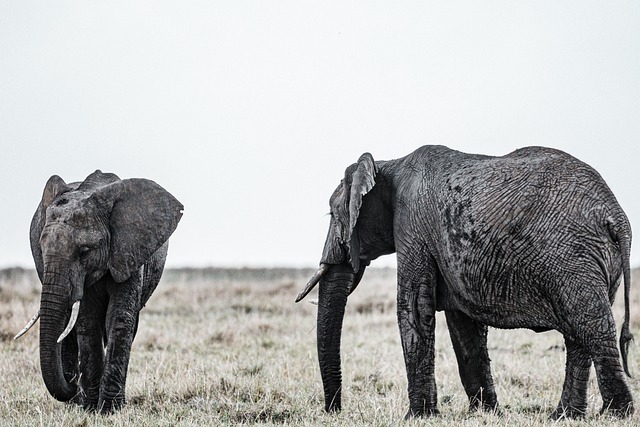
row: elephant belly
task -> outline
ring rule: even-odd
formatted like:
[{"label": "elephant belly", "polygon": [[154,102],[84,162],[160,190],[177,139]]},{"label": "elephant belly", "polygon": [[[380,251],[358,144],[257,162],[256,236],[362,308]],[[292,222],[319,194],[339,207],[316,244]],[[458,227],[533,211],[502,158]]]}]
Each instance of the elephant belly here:
[{"label": "elephant belly", "polygon": [[536,331],[543,331],[557,328],[558,324],[553,307],[549,301],[535,290],[525,286],[517,287],[510,283],[510,290],[500,286],[467,286],[457,290],[450,290],[442,293],[447,296],[443,300],[442,310],[459,310],[466,314],[474,320],[493,327],[506,329],[521,328],[527,328]]},{"label": "elephant belly", "polygon": [[532,310],[526,307],[501,304],[495,304],[492,306],[482,306],[469,304],[463,312],[473,319],[484,324],[497,328],[506,329],[524,328],[531,329],[537,332],[547,331],[552,329],[556,329],[556,323],[553,319],[541,312],[536,310]]}]

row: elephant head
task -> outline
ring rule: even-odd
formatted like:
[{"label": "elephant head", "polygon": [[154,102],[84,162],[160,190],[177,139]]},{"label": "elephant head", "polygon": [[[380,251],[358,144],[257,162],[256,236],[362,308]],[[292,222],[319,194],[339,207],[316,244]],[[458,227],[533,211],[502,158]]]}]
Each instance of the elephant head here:
[{"label": "elephant head", "polygon": [[77,370],[77,346],[73,330],[85,289],[109,273],[117,284],[123,282],[139,271],[141,267],[167,240],[177,226],[183,207],[173,196],[153,181],[142,179],[121,180],[114,174],[103,173],[98,170],[79,183],[66,184],[59,176],[52,176],[46,184],[41,201],[32,220],[30,233],[31,247],[38,274],[43,286],[39,313],[41,321],[40,334],[40,360],[43,379],[50,394],[60,401],[67,401],[73,398],[77,391],[76,385],[70,381],[69,369]]},{"label": "elephant head", "polygon": [[298,295],[296,302],[301,300],[320,282],[319,293],[317,323],[317,339],[318,355],[325,396],[325,410],[328,412],[341,410],[341,383],[340,346],[342,326],[347,297],[358,285],[368,264],[377,257],[395,252],[393,237],[393,213],[389,203],[390,195],[387,179],[379,169],[384,167],[383,161],[377,164],[369,153],[364,153],[357,162],[346,169],[344,178],[330,198],[331,220],[319,268],[302,292]]}]

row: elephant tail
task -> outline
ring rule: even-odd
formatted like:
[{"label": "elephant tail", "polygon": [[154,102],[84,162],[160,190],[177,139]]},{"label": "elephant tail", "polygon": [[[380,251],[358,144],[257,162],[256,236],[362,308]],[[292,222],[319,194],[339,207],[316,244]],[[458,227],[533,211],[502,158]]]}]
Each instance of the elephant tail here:
[{"label": "elephant tail", "polygon": [[628,351],[630,343],[634,338],[630,331],[630,287],[631,283],[630,260],[630,238],[629,234],[625,234],[619,239],[623,263],[624,291],[624,307],[625,313],[619,343],[623,366],[623,368],[627,376],[631,377],[628,367]]}]

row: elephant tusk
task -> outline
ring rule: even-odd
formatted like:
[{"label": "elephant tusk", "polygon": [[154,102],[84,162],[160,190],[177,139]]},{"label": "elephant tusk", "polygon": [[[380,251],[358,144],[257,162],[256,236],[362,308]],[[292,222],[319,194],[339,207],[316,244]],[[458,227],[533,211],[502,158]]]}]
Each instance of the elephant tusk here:
[{"label": "elephant tusk", "polygon": [[14,340],[16,340],[26,333],[32,326],[36,323],[40,316],[40,310],[38,310],[24,328],[19,332],[15,335]]},{"label": "elephant tusk", "polygon": [[58,343],[62,342],[63,339],[67,337],[67,336],[71,331],[75,325],[78,316],[80,304],[80,301],[76,301],[73,305],[71,314],[68,325],[67,326],[58,339],[57,342]]},{"label": "elephant tusk", "polygon": [[296,303],[302,300],[317,284],[326,273],[329,268],[329,264],[321,264],[317,271],[314,274],[305,287],[298,295],[295,301]]}]

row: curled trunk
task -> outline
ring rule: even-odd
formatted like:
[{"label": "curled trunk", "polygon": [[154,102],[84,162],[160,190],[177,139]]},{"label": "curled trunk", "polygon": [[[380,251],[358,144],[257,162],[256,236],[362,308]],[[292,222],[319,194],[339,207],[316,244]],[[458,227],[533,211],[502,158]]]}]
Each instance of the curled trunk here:
[{"label": "curled trunk", "polygon": [[[50,394],[59,401],[69,401],[76,395],[77,389],[76,385],[65,378],[65,369],[69,370],[72,366],[63,366],[62,346],[77,348],[73,342],[71,346],[65,344],[65,341],[57,344],[57,340],[63,331],[67,323],[69,310],[67,304],[68,298],[66,289],[62,285],[44,284],[41,299],[40,336],[40,364],[44,382]],[[64,360],[74,359],[66,353]],[[76,338],[74,334],[66,340]]]},{"label": "curled trunk", "polygon": [[328,412],[341,410],[341,390],[342,382],[340,352],[341,335],[347,297],[354,282],[354,273],[348,269],[335,265],[320,283],[319,292],[317,327],[317,338],[318,356],[325,397],[325,409]]}]

